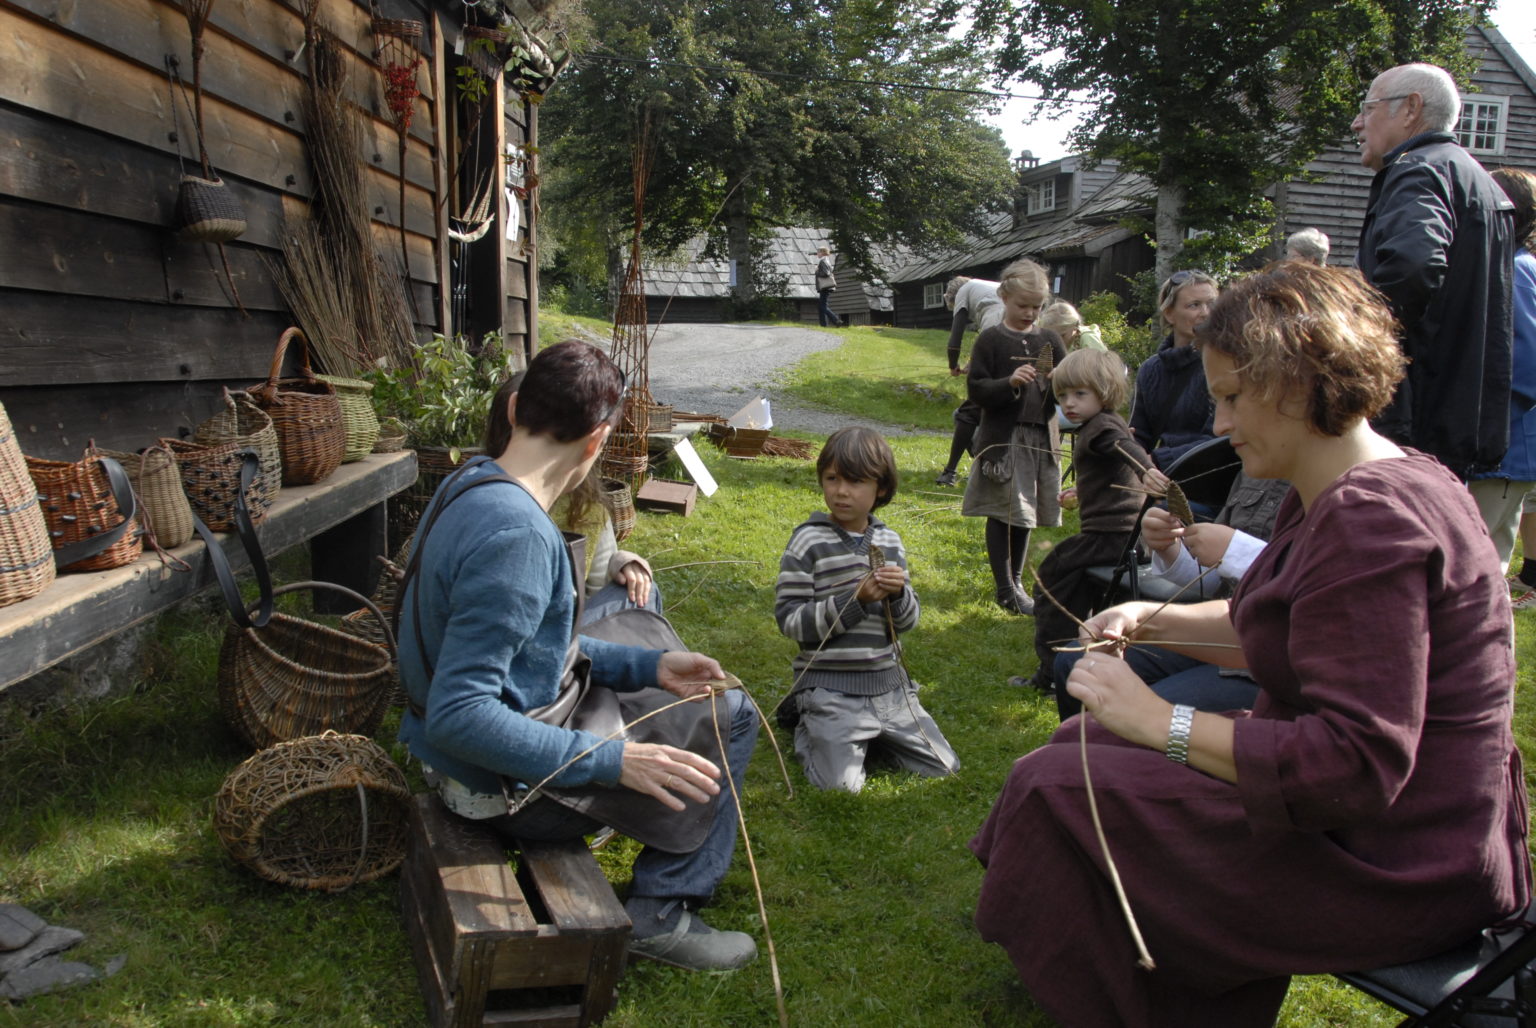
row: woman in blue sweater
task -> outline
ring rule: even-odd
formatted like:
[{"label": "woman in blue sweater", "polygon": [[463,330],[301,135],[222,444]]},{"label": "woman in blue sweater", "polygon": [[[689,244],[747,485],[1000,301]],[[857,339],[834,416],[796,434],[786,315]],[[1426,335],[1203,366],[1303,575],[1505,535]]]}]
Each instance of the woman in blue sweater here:
[{"label": "woman in blue sweater", "polygon": [[[654,801],[675,812],[694,804],[714,804],[704,841],[688,852],[668,852],[648,845],[636,860],[627,910],[635,927],[630,954],[686,968],[719,970],[739,967],[755,957],[755,944],[745,933],[714,931],[690,911],[708,900],[730,865],[737,827],[732,789],[722,789],[720,768],[700,755],[669,745],[609,739],[535,719],[532,714],[556,700],[572,654],[577,602],[571,555],[547,510],[585,477],[622,413],[624,386],[621,372],[603,353],[584,343],[569,340],[544,350],[533,360],[509,414],[515,427],[503,453],[474,461],[441,487],[418,536],[419,563],[401,598],[400,672],[411,701],[399,733],[450,810],[463,817],[488,821],[509,838],[554,840],[576,838],[599,830],[601,823],[546,794],[531,797],[528,791],[553,776],[549,786],[577,790],[607,787],[608,798],[632,789],[636,805]],[[591,683],[623,693],[657,685],[678,696],[705,696],[724,675],[718,663],[704,654],[639,648],[581,637],[579,652],[591,661]],[[724,695],[731,727],[725,755],[738,792],[756,740],[757,715],[737,691]]]}]

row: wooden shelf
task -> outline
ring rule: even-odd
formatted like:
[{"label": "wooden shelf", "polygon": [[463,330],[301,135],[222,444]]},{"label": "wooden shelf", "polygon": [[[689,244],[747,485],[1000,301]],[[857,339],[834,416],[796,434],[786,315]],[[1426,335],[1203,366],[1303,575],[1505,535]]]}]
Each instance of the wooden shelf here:
[{"label": "wooden shelf", "polygon": [[[63,574],[39,596],[0,608],[0,691],[173,606],[217,582],[200,538],[171,551],[192,567],[190,572],[169,570],[149,547],[137,563],[106,571]],[[267,516],[255,527],[263,550],[269,557],[322,534],[373,509],[417,479],[416,453],[409,451],[373,455],[346,465],[316,486],[283,487]],[[233,533],[219,535],[232,567],[238,571],[249,566],[244,551]]]}]

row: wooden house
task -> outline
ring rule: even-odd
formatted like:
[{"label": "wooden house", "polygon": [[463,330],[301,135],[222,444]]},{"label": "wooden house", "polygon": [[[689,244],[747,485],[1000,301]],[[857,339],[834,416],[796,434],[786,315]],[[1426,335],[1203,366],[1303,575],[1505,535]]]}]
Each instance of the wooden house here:
[{"label": "wooden house", "polygon": [[[466,48],[466,32],[495,26],[485,12],[502,1],[472,6],[445,0],[225,0],[213,3],[205,34],[200,98],[211,165],[245,209],[247,231],[222,247],[180,240],[171,228],[182,173],[198,169],[188,18],[174,0],[15,0],[0,11],[0,274],[4,350],[0,395],[27,454],[75,459],[88,439],[127,450],[196,423],[212,412],[221,388],[264,380],[277,336],[292,320],[269,265],[280,258],[284,218],[302,217],[316,190],[304,114],[306,14],[339,41],[346,61],[345,94],[361,119],[369,211],[379,251],[399,267],[402,178],[409,289],[415,333],[504,331],[510,342],[531,347],[536,327],[536,276],[531,256],[536,108],[527,98],[493,84],[475,104],[459,86],[478,48]],[[417,91],[403,148],[385,98],[383,52],[410,53]],[[474,182],[488,182],[494,227],[472,245],[451,240],[452,216],[469,212]],[[386,45],[407,22],[421,31],[392,52]],[[480,72],[500,82],[500,63],[483,60]]]},{"label": "wooden house", "polygon": [[1120,225],[1120,219],[1146,206],[1146,181],[1122,172],[1110,161],[1094,166],[1074,155],[1041,165],[1025,154],[1018,162],[1019,178],[1012,211],[1000,216],[992,233],[937,255],[913,255],[892,267],[885,281],[894,292],[894,324],[903,327],[947,327],[952,317],[943,302],[944,285],[955,275],[995,280],[1010,262],[1031,256],[1047,266],[1055,293],[1074,302],[1100,290],[1125,292],[1125,276],[1151,264],[1151,249],[1141,237]]},{"label": "wooden house", "polygon": [[[708,254],[704,237],[691,241],[680,254],[669,258],[653,258],[643,265],[648,321],[652,323],[706,323],[732,320],[733,268],[728,260]],[[817,247],[830,244],[827,230],[811,227],[774,228],[759,245],[760,263],[755,270],[762,295],[783,301],[797,320],[815,323],[818,319],[818,295],[814,283]],[[860,280],[849,273],[846,264],[839,263],[836,270],[839,286],[830,303],[835,312],[852,324],[889,323],[890,289]]]},{"label": "wooden house", "polygon": [[[222,389],[265,381],[280,333],[295,321],[276,282],[288,226],[304,220],[318,197],[317,134],[304,106],[317,51],[332,57],[338,85],[318,91],[356,132],[365,203],[349,206],[395,274],[393,296],[410,312],[394,321],[406,351],[432,334],[503,332],[509,346],[531,355],[536,337],[537,290],[533,256],[538,96],[555,74],[538,33],[550,19],[517,0],[74,0],[12,0],[0,5],[0,212],[0,397],[22,450],[30,456],[76,461],[90,440],[107,449],[132,452],[161,438],[183,436],[222,406]],[[42,594],[0,609],[0,689],[145,619],[214,580],[199,542],[182,553],[194,570],[172,575],[151,558],[98,575],[63,575]],[[385,546],[383,500],[417,478],[410,451],[348,463],[326,481],[284,492],[258,529],[268,553],[311,542],[315,577],[369,591]],[[213,173],[243,207],[244,232],[222,244],[188,241],[173,231],[182,176],[201,176],[200,139]],[[194,62],[190,10],[205,12],[200,61]]]}]

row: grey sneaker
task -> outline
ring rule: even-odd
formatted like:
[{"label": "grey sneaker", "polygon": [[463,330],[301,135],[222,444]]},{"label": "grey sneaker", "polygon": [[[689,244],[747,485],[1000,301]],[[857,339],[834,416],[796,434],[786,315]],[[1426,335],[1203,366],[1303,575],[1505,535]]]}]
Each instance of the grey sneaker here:
[{"label": "grey sneaker", "polygon": [[683,969],[721,971],[740,968],[755,959],[757,951],[755,943],[751,936],[741,932],[714,930],[686,909],[681,909],[676,925],[670,930],[643,938],[630,939],[629,959],[646,959]]}]

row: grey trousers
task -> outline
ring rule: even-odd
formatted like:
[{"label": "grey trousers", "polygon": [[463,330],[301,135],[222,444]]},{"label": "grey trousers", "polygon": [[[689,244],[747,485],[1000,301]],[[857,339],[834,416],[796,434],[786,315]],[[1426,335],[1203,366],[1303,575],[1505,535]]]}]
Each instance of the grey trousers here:
[{"label": "grey trousers", "polygon": [[820,788],[859,792],[864,786],[866,757],[881,757],[899,768],[932,778],[953,773],[960,767],[959,758],[917,698],[915,685],[874,696],[858,696],[817,688],[795,694],[802,718],[795,731],[795,752],[812,784]]}]

